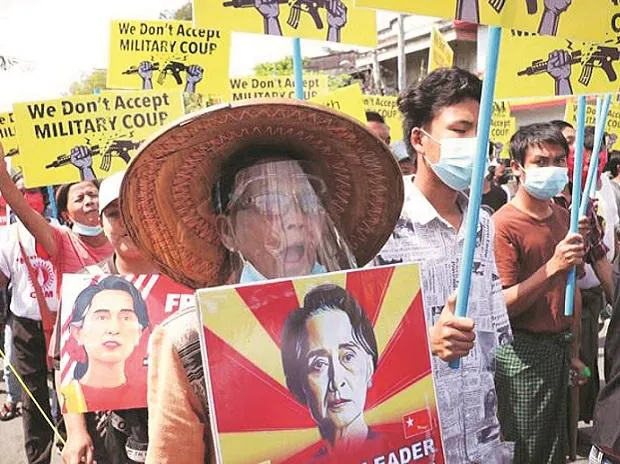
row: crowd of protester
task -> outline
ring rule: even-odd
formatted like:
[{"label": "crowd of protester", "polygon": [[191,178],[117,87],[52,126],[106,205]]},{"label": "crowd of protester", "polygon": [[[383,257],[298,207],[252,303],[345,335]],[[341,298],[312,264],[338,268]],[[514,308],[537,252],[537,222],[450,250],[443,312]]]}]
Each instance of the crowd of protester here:
[{"label": "crowd of protester", "polygon": [[[398,102],[403,118],[404,140],[391,140],[389,127],[378,113],[367,113],[367,131],[333,113],[328,121],[352,136],[321,142],[321,127],[300,127],[310,135],[304,140],[295,139],[302,132],[262,130],[294,123],[286,109],[245,125],[252,137],[238,139],[234,148],[201,150],[190,137],[215,118],[237,124],[226,108],[203,112],[188,123],[174,125],[144,148],[127,170],[99,182],[87,181],[60,186],[56,191],[58,218],[50,218],[44,190],[30,190],[0,162],[0,190],[16,221],[0,231],[0,284],[5,290],[4,344],[7,399],[0,407],[0,421],[22,418],[28,463],[49,463],[55,442],[54,432],[8,367],[10,362],[42,410],[67,437],[62,453],[64,463],[190,463],[215,462],[195,308],[180,311],[152,332],[149,349],[148,408],[61,415],[56,399],[59,346],[57,315],[64,273],[151,274],[160,272],[195,288],[320,273],[349,268],[408,262],[421,262],[422,281],[434,287],[435,294],[423,294],[436,390],[459,392],[468,386],[467,407],[491,408],[489,417],[468,417],[462,394],[437,395],[440,421],[447,463],[564,463],[570,454],[575,415],[593,425],[591,462],[620,463],[620,262],[618,248],[620,225],[620,158],[602,148],[594,189],[584,194],[589,205],[576,234],[569,231],[575,155],[574,127],[563,121],[544,121],[519,128],[510,141],[509,159],[496,159],[490,150],[488,174],[485,178],[467,318],[454,316],[458,278],[443,279],[459,266],[463,246],[479,108],[482,81],[462,69],[439,69],[401,94]],[[279,234],[288,241],[293,233],[306,258],[292,262],[275,259],[268,238]],[[577,267],[574,316],[564,316],[567,275]],[[585,129],[583,180],[594,148],[594,128]],[[604,373],[598,373],[599,333],[607,323]],[[176,166],[186,167],[182,175],[155,162],[174,153]],[[448,367],[450,360],[469,359],[467,372]],[[184,198],[169,193],[181,183],[193,185]],[[402,211],[389,210],[399,192],[405,197]],[[197,236],[191,228],[197,220],[205,233]],[[290,111],[317,111],[290,103]],[[179,256],[203,264],[190,268]],[[306,161],[322,166],[310,174]],[[392,184],[383,189],[370,188],[388,180]],[[333,194],[325,197],[317,184]],[[342,161],[348,162],[348,172],[342,172]],[[162,220],[150,220],[156,210]],[[349,197],[348,206],[337,202]]]}]

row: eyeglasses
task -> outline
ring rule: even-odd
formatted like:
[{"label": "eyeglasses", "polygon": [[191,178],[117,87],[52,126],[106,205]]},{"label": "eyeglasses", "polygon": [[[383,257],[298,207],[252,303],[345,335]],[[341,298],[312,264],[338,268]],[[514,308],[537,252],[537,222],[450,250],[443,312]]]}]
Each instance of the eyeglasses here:
[{"label": "eyeglasses", "polygon": [[239,198],[234,204],[235,207],[244,210],[251,209],[261,215],[268,217],[276,217],[285,215],[291,211],[291,209],[296,207],[305,214],[317,214],[322,210],[322,206],[318,197],[314,191],[308,191],[304,192],[289,193],[279,192],[270,192]]}]

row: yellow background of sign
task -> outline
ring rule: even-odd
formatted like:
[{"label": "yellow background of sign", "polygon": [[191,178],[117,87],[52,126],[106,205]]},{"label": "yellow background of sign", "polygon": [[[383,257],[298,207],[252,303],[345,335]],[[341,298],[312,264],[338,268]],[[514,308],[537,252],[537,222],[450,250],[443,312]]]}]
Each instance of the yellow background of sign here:
[{"label": "yellow background of sign", "polygon": [[356,84],[341,88],[325,94],[322,94],[310,100],[310,101],[324,105],[330,108],[348,115],[365,124],[366,122],[364,103],[364,96],[359,84]]},{"label": "yellow background of sign", "polygon": [[[602,43],[609,39],[615,41],[617,33],[613,33],[613,22],[620,26],[620,16],[616,18],[615,14],[620,13],[620,6],[613,6],[609,0],[599,0],[577,1],[573,0],[570,6],[559,17],[557,36],[584,41],[589,41]],[[489,0],[478,0],[480,19],[480,24],[495,25],[500,25],[505,28],[513,28],[537,34],[544,9],[543,0],[537,0],[537,13],[529,15],[525,1],[507,0],[500,14],[490,5]],[[457,0],[443,0],[439,1],[425,0],[356,0],[356,6],[413,14],[455,19],[457,6]]]},{"label": "yellow background of sign", "polygon": [[[203,68],[203,77],[196,85],[195,92],[212,95],[225,93],[228,88],[228,76],[231,38],[229,32],[218,29],[206,30],[194,29],[191,21],[112,21],[110,32],[109,67],[107,77],[108,88],[142,90],[143,80],[137,72],[122,74],[133,67],[134,71],[144,60],[159,64],[159,70],[152,71],[152,84],[154,90],[176,90],[181,91],[185,90],[188,74],[187,69],[181,69],[178,74],[182,80],[180,84],[176,82],[174,75],[170,72],[166,73],[161,84],[160,80],[163,70],[170,61],[181,63],[186,66],[197,65]],[[121,49],[121,42],[126,40],[137,41],[142,45],[148,41],[166,44],[167,51],[134,51]],[[219,34],[220,37],[201,38],[197,37],[187,37],[178,34],[180,27],[187,34]],[[135,33],[121,33],[120,28],[127,25],[135,28]],[[144,34],[140,34],[143,27],[149,28]],[[212,45],[216,45],[215,50],[209,51]],[[174,43],[174,51],[170,48]]]},{"label": "yellow background of sign", "polygon": [[[608,134],[608,148],[611,150],[618,150],[620,147],[619,138],[620,140],[620,103],[616,102],[610,106],[605,132]],[[576,126],[577,118],[576,114],[577,108],[577,103],[573,98],[566,103],[565,120],[570,123]],[[596,106],[595,102],[589,102],[586,108],[586,125],[592,126],[596,126]]]},{"label": "yellow background of sign", "polygon": [[453,63],[454,53],[448,42],[445,39],[445,38],[437,28],[433,27],[431,30],[431,46],[429,50],[429,58],[428,71],[429,73],[437,69],[442,68],[451,67]]},{"label": "yellow background of sign", "polygon": [[19,151],[14,155],[11,153],[18,149],[18,143],[13,113],[9,112],[5,112],[0,114],[0,142],[2,144],[5,156],[10,156],[11,160],[11,166],[15,169],[19,169],[20,163]]},{"label": "yellow background of sign", "polygon": [[[556,50],[565,50],[569,52],[581,50],[585,53],[593,48],[597,49],[596,45],[543,36],[520,37],[516,36],[510,31],[506,30],[503,35],[501,44],[498,68],[498,74],[495,92],[495,98],[500,100],[535,96],[539,97],[548,96],[555,96],[555,80],[546,71],[536,75],[526,75],[518,76],[518,73],[527,69],[537,60],[548,60],[550,53]],[[620,81],[610,82],[602,68],[594,68],[588,87],[579,82],[583,66],[580,62],[572,65],[570,79],[573,95],[612,92],[617,92]],[[620,60],[611,63],[613,67],[620,76]]]},{"label": "yellow background of sign", "polygon": [[390,128],[390,134],[392,142],[403,140],[402,117],[397,105],[397,97],[391,96],[385,96],[365,95],[364,102],[365,110],[377,112],[383,116],[387,124]]},{"label": "yellow background of sign", "polygon": [[494,107],[491,124],[490,141],[494,144],[502,144],[501,151],[497,152],[498,146],[495,147],[495,155],[502,159],[509,159],[509,143],[512,136],[517,130],[516,118],[511,115],[510,107],[507,103],[495,102]]},{"label": "yellow background of sign", "polygon": [[[57,167],[45,168],[60,156],[69,155],[73,147],[81,146],[99,146],[99,154],[92,157],[92,166],[97,178],[101,179],[117,171],[124,169],[127,165],[116,153],[111,157],[109,170],[102,169],[103,155],[110,148],[113,141],[127,141],[137,143],[142,141],[166,124],[183,115],[182,99],[180,93],[149,91],[151,92],[107,92],[101,95],[81,96],[74,96],[42,102],[19,103],[14,105],[14,111],[25,183],[28,188],[80,181],[80,171],[70,163]],[[69,124],[75,126],[78,120],[84,128],[87,120],[97,126],[97,118],[101,118],[101,131],[69,135],[63,135],[58,131],[61,123],[66,131]],[[141,102],[143,106],[148,100],[153,104],[158,97],[162,104],[155,109],[153,106],[133,109],[123,108],[114,109],[118,101],[126,102]],[[29,108],[39,107],[56,108],[55,114],[36,118],[31,117]],[[86,109],[81,113],[63,114],[63,102],[67,111],[72,107]],[[137,152],[133,147],[128,153],[132,157]],[[108,109],[105,108],[104,100],[108,100]],[[57,128],[57,134],[53,133],[52,127]],[[48,132],[43,134],[47,123]],[[37,138],[37,126],[39,131],[39,138]],[[136,127],[143,123],[144,127]],[[111,118],[116,118],[113,124]]]},{"label": "yellow background of sign", "polygon": [[[276,76],[272,77],[260,76],[252,76],[237,78],[230,78],[230,84],[229,95],[224,98],[232,102],[248,99],[263,98],[295,98],[294,76]],[[304,73],[304,87],[305,99],[309,100],[319,95],[329,91],[328,78],[326,74],[316,74]]]},{"label": "yellow background of sign", "polygon": [[[253,5],[253,1],[246,2],[253,6],[238,8],[223,5],[227,0],[193,0],[194,22],[199,27],[221,27],[225,24],[232,31],[265,34],[265,30],[263,17]],[[346,22],[341,30],[340,42],[370,47],[375,47],[377,43],[376,24],[376,13],[369,9],[362,9],[354,7],[354,0],[342,0],[347,9]],[[283,36],[296,37],[326,41],[328,32],[328,21],[326,8],[317,9],[323,24],[323,29],[317,29],[313,20],[309,13],[301,12],[298,27],[295,29],[288,24],[289,14],[291,7],[287,4],[280,4],[279,9],[279,23]]]}]

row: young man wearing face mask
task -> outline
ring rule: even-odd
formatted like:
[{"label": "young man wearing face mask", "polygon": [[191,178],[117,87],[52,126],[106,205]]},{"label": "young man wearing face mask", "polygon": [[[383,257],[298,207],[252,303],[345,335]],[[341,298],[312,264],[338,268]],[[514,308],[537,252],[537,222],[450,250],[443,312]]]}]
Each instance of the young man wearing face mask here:
[{"label": "young man wearing face mask", "polygon": [[[475,153],[481,82],[477,77],[464,70],[454,68],[435,71],[400,96],[399,107],[404,116],[404,128],[409,137],[405,140],[410,154],[417,164],[416,179],[407,183],[405,202],[398,228],[375,260],[376,265],[403,262],[421,262],[425,314],[430,333],[434,380],[438,395],[441,429],[448,463],[511,463],[512,445],[500,442],[500,429],[495,410],[486,419],[477,413],[485,410],[485,399],[494,388],[494,354],[497,347],[511,339],[510,326],[495,265],[492,224],[488,214],[481,210],[467,318],[454,316],[459,267],[465,237],[468,200],[462,192],[470,186]],[[461,358],[461,369],[451,369],[447,362]]]},{"label": "young man wearing face mask", "polygon": [[[48,376],[45,346],[45,338],[42,324],[43,310],[54,317],[58,310],[57,279],[55,270],[51,262],[38,256],[35,247],[35,239],[21,222],[17,221],[9,226],[5,226],[0,233],[0,285],[4,287],[9,285],[12,291],[9,322],[12,336],[12,361],[17,371],[48,417],[51,417],[50,400],[50,393],[47,382]],[[22,394],[23,402],[22,410],[25,441],[27,456],[30,463],[40,463],[49,462],[53,443],[53,433],[29,395]],[[22,175],[12,177],[16,188],[22,194],[24,199],[36,214],[42,215],[45,208],[44,198],[39,189],[25,189]],[[37,292],[45,299],[44,308],[40,304]],[[34,284],[30,274],[37,276]]]},{"label": "young man wearing face mask", "polygon": [[[520,178],[520,186],[514,199],[498,211],[493,217],[496,229],[497,266],[501,278],[514,336],[513,345],[503,347],[498,351],[496,382],[499,404],[499,415],[503,433],[508,440],[516,441],[515,463],[565,463],[566,439],[566,419],[569,366],[573,365],[579,373],[584,366],[578,359],[578,336],[573,343],[573,333],[577,334],[581,307],[580,292],[575,291],[575,317],[564,317],[564,305],[567,276],[570,269],[582,264],[585,252],[583,236],[576,233],[569,234],[569,211],[553,203],[552,198],[564,189],[568,181],[567,159],[569,148],[563,135],[552,124],[535,124],[518,129],[510,141],[512,169]],[[582,219],[580,226],[586,225]]]}]

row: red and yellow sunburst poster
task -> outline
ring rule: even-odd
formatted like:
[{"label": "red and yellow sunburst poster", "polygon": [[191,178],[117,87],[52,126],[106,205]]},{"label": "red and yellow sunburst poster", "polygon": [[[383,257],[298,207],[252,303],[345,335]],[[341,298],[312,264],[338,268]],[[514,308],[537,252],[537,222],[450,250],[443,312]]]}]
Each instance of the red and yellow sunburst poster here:
[{"label": "red and yellow sunburst poster", "polygon": [[403,463],[444,463],[423,307],[418,265],[406,265],[342,272],[255,284],[200,290],[197,295],[203,327],[202,346],[206,366],[212,429],[217,458],[219,463],[291,463],[326,462],[380,464]]}]

